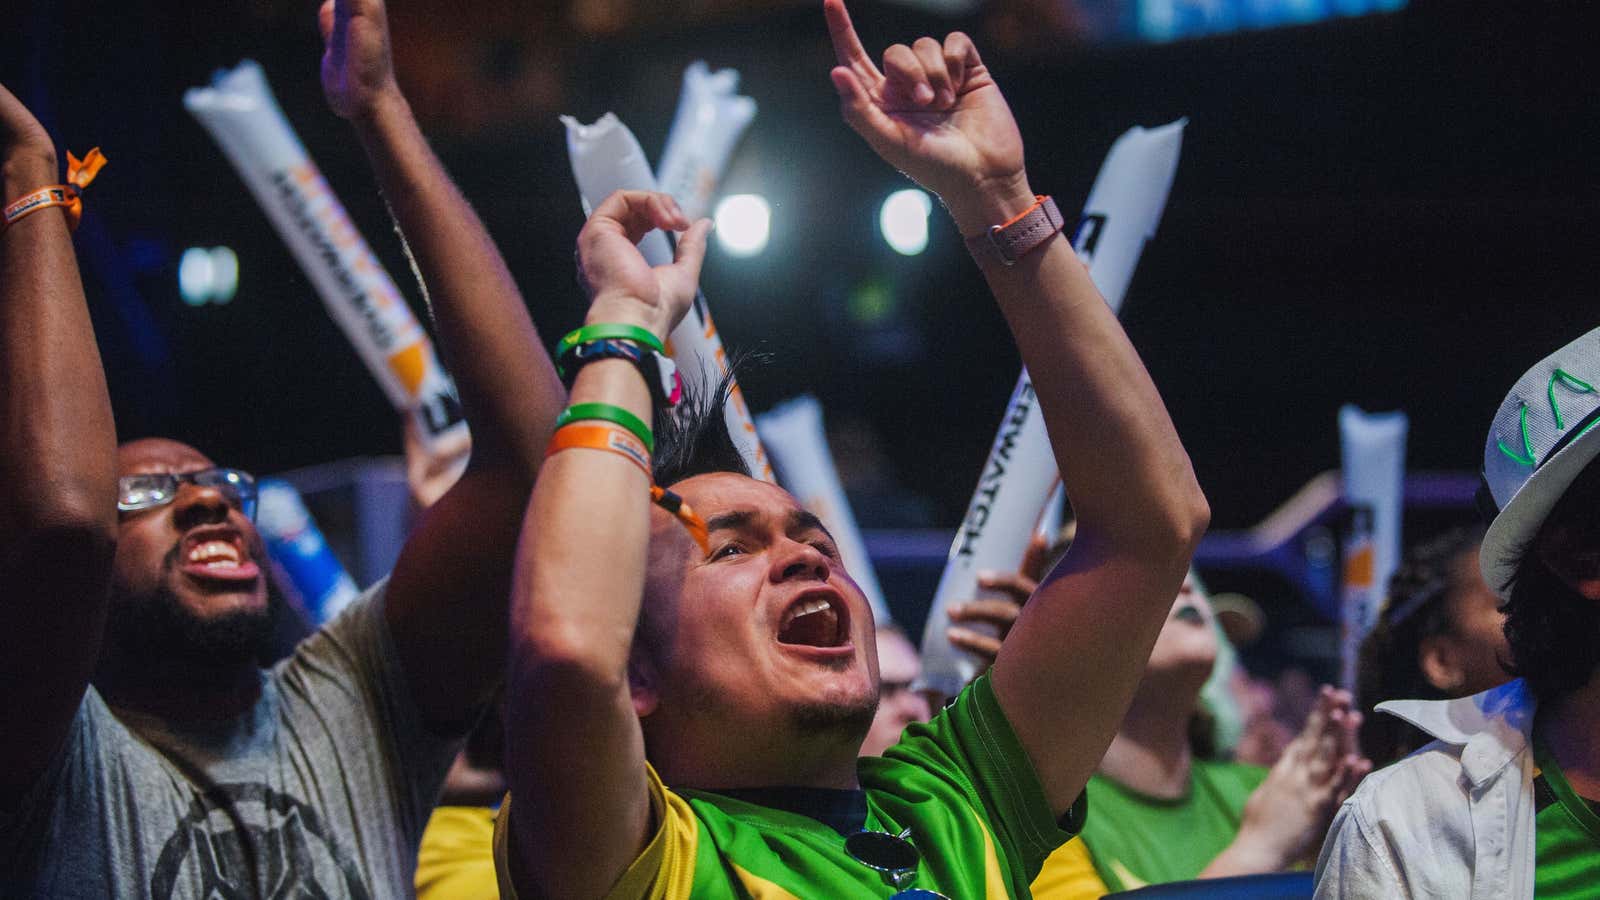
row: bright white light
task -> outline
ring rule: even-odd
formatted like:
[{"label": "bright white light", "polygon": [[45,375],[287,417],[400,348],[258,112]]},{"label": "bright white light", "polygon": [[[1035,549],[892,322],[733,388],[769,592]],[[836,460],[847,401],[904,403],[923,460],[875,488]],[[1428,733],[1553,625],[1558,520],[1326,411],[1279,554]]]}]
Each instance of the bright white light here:
[{"label": "bright white light", "polygon": [[234,298],[238,285],[238,258],[234,251],[224,245],[210,249],[211,272],[210,299],[219,305],[226,304]]},{"label": "bright white light", "polygon": [[903,255],[918,255],[926,249],[929,237],[928,220],[932,207],[929,195],[919,189],[904,189],[892,193],[885,201],[880,211],[879,222],[882,235],[891,248]]},{"label": "bright white light", "polygon": [[238,258],[234,251],[226,246],[209,248],[190,247],[181,254],[178,272],[180,295],[187,305],[198,307],[210,302],[222,305],[231,301],[237,292],[238,282]]},{"label": "bright white light", "polygon": [[211,296],[213,278],[213,260],[210,252],[204,248],[190,247],[181,254],[178,272],[180,294],[185,303],[192,306],[202,306]]},{"label": "bright white light", "polygon": [[758,254],[766,247],[770,234],[771,210],[766,200],[758,194],[737,194],[727,196],[719,202],[714,212],[715,234],[722,249],[733,256],[746,257]]}]

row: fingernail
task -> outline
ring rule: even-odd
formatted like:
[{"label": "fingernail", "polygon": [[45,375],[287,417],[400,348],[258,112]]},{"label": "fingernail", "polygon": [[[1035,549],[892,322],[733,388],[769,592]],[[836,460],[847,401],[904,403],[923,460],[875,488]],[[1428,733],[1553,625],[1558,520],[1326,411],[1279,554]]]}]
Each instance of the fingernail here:
[{"label": "fingernail", "polygon": [[992,581],[998,578],[999,576],[997,572],[993,570],[981,570],[976,573],[977,580]]},{"label": "fingernail", "polygon": [[965,609],[966,604],[958,602],[950,603],[947,607],[947,614],[961,614]]},{"label": "fingernail", "polygon": [[954,95],[952,91],[946,90],[941,90],[938,95],[938,102],[942,105],[948,106],[954,103]]},{"label": "fingernail", "polygon": [[930,102],[934,99],[934,93],[929,85],[918,83],[913,91],[913,100],[920,104],[926,104]]}]

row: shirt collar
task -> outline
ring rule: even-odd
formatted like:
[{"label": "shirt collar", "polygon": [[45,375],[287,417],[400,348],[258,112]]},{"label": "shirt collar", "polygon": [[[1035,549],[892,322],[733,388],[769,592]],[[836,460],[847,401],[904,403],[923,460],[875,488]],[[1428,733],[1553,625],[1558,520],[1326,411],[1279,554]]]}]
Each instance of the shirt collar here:
[{"label": "shirt collar", "polygon": [[1443,701],[1397,700],[1380,703],[1375,710],[1403,719],[1446,744],[1462,747],[1461,760],[1463,772],[1474,787],[1480,786],[1530,745],[1536,701],[1523,680],[1518,679],[1473,696]]}]

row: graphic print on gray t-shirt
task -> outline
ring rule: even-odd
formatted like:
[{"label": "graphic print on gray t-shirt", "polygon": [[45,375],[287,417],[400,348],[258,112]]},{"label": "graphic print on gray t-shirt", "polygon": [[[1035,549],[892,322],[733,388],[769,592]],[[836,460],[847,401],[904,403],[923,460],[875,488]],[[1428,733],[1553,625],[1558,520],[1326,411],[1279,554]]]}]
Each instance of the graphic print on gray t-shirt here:
[{"label": "graphic print on gray t-shirt", "polygon": [[59,758],[19,807],[0,818],[0,898],[191,898],[298,897],[358,900],[411,895],[419,837],[459,740],[434,736],[422,725],[388,635],[382,582],[263,676],[261,697],[252,709],[232,720],[172,722],[108,707],[95,689],[87,690]]},{"label": "graphic print on gray t-shirt", "polygon": [[326,830],[314,808],[261,784],[224,784],[196,798],[190,812],[161,849],[150,888],[154,898],[175,897],[178,885],[188,878],[198,878],[203,896],[218,899],[255,897],[254,885],[262,885],[264,897],[325,898],[347,896],[356,900],[369,899],[359,868]]}]

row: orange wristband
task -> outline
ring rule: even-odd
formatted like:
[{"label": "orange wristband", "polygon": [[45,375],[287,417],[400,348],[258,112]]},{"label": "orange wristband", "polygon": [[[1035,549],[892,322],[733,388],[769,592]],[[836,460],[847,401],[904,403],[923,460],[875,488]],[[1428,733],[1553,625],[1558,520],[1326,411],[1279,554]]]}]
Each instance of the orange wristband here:
[{"label": "orange wristband", "polygon": [[75,230],[81,218],[82,208],[81,191],[90,184],[107,161],[98,148],[93,148],[81,161],[68,151],[67,183],[47,186],[27,194],[7,205],[0,214],[4,226],[8,226],[32,213],[46,208],[61,207],[65,209],[70,229]]},{"label": "orange wristband", "polygon": [[641,441],[626,429],[608,424],[596,424],[586,420],[563,426],[554,433],[547,447],[546,458],[562,451],[572,449],[596,449],[610,452],[626,458],[637,466],[647,477],[651,477],[650,454]]}]

